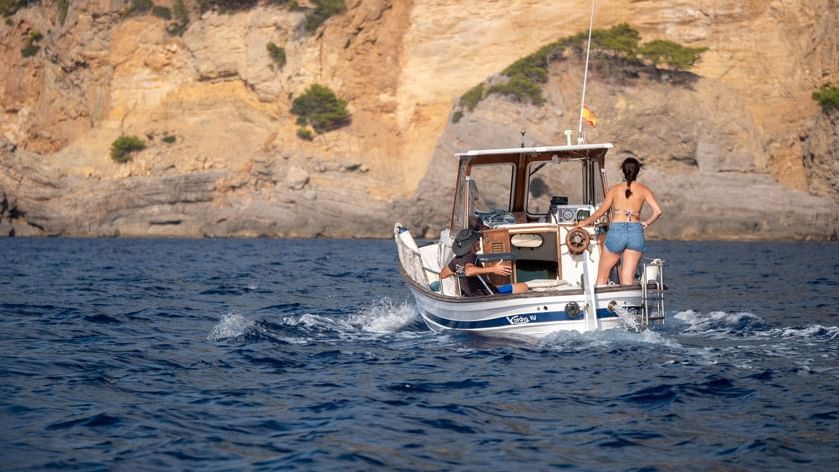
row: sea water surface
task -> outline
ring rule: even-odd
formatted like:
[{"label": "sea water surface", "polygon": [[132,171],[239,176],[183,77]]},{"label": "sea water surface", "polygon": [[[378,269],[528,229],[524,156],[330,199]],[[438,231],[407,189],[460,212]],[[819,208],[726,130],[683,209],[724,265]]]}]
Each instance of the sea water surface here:
[{"label": "sea water surface", "polygon": [[275,470],[279,469],[508,470],[563,468],[590,470],[836,470],[839,455],[839,243],[650,242],[649,255],[667,259],[668,313],[664,327],[643,333],[614,330],[587,334],[565,333],[534,341],[493,339],[431,332],[424,326],[397,271],[395,246],[390,240],[265,240],[0,239],[0,468],[4,470]]}]

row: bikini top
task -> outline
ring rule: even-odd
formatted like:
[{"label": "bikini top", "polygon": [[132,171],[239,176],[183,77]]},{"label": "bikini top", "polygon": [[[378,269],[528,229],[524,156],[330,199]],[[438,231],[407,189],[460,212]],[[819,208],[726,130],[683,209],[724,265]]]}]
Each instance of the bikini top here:
[{"label": "bikini top", "polygon": [[626,218],[630,219],[634,216],[635,217],[640,218],[640,212],[635,212],[630,209],[623,209],[615,208],[614,211],[619,213],[623,213]]}]

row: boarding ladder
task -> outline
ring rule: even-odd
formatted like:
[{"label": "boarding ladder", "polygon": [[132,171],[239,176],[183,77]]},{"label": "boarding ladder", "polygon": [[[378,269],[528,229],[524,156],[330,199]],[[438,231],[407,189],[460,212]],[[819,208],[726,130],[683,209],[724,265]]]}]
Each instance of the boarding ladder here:
[{"label": "boarding ladder", "polygon": [[664,293],[666,289],[663,278],[663,269],[665,261],[658,258],[643,262],[641,279],[642,295],[642,310],[640,318],[639,328],[643,330],[654,326],[663,324],[665,317]]}]

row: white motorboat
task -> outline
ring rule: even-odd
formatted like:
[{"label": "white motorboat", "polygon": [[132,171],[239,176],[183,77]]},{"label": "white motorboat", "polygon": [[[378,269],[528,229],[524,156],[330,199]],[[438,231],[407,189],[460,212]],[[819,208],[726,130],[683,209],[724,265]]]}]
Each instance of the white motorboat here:
[{"label": "white motorboat", "polygon": [[[408,228],[397,223],[394,228],[402,275],[414,297],[419,311],[426,324],[433,330],[453,330],[492,335],[518,334],[540,336],[563,330],[588,331],[615,328],[645,329],[664,320],[663,261],[644,259],[636,284],[595,286],[599,259],[611,215],[607,214],[593,227],[581,228],[574,225],[592,214],[608,187],[605,170],[605,158],[611,144],[569,144],[560,146],[475,150],[457,154],[459,165],[450,226],[442,231],[439,240],[418,247]],[[456,275],[440,280],[439,273],[453,258],[452,246],[458,231],[470,227],[482,227],[479,258],[485,264],[508,263],[512,268],[510,276],[490,275],[484,283],[495,285],[525,282],[530,290],[524,293],[463,297]]]}]

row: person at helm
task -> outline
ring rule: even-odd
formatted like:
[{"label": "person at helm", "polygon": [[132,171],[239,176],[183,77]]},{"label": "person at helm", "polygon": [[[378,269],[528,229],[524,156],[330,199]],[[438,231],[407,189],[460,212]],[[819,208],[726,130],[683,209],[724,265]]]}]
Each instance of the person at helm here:
[{"label": "person at helm", "polygon": [[504,276],[509,276],[512,272],[509,262],[501,262],[495,265],[486,267],[479,265],[477,253],[479,247],[480,233],[472,229],[464,229],[458,233],[452,247],[455,256],[449,264],[440,271],[440,280],[454,275],[459,278],[462,295],[467,297],[509,293],[523,293],[528,291],[527,285],[523,283],[507,284],[496,286],[483,280],[482,275],[493,274]]}]

